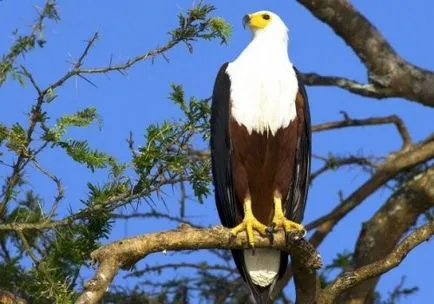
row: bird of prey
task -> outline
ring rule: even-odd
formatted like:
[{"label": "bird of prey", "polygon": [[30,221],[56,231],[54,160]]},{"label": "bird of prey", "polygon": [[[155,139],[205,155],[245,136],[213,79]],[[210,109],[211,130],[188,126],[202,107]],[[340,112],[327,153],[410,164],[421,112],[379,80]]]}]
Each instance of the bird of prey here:
[{"label": "bird of prey", "polygon": [[252,40],[236,59],[223,65],[217,75],[212,97],[211,130],[211,143],[212,169],[217,208],[223,226],[232,228],[231,233],[235,236],[242,231],[246,232],[251,249],[231,251],[237,267],[257,303],[271,303],[270,294],[275,285],[281,278],[288,264],[288,256],[285,252],[273,249],[254,249],[254,230],[262,234],[282,228],[286,233],[305,230],[301,224],[305,208],[309,182],[311,153],[311,138],[310,115],[306,91],[297,71],[288,57],[288,29],[279,16],[269,11],[260,11],[244,16],[243,24],[248,26],[252,32]]}]

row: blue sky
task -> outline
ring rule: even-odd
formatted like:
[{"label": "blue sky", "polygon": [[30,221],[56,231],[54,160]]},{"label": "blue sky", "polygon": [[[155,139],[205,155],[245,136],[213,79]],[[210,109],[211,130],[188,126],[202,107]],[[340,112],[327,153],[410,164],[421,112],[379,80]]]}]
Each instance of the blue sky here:
[{"label": "blue sky", "polygon": [[[271,1],[264,5],[264,1],[205,1],[218,6],[214,14],[224,18],[233,25],[233,36],[227,46],[221,46],[216,42],[199,42],[194,45],[194,54],[190,55],[185,47],[180,46],[168,52],[169,64],[161,57],[152,62],[144,62],[131,69],[126,77],[117,73],[90,77],[97,89],[80,79],[74,79],[56,92],[60,97],[47,108],[52,118],[94,105],[103,119],[102,129],[93,126],[85,130],[75,130],[70,134],[76,138],[88,138],[92,146],[113,154],[122,161],[129,161],[129,152],[125,141],[129,131],[133,131],[138,144],[142,140],[141,135],[148,124],[179,117],[180,113],[167,99],[170,82],[184,85],[187,96],[210,97],[215,76],[221,64],[234,59],[250,40],[250,33],[241,27],[241,18],[246,13],[268,8],[280,15],[290,29],[290,58],[301,71],[343,76],[365,82],[366,71],[358,59],[339,37],[295,1]],[[65,73],[73,60],[81,53],[87,39],[97,30],[102,37],[91,51],[86,63],[89,67],[107,65],[112,56],[113,62],[119,62],[163,44],[168,39],[167,32],[176,27],[176,15],[192,6],[192,0],[152,1],[92,1],[79,0],[59,2],[60,23],[48,22],[45,32],[46,47],[30,52],[23,60],[43,88]],[[430,39],[434,20],[434,2],[428,0],[402,1],[393,5],[385,1],[357,1],[353,4],[379,28],[397,51],[408,61],[434,71],[434,40]],[[308,87],[313,123],[341,119],[339,112],[343,110],[355,118],[396,114],[403,118],[415,140],[420,140],[433,131],[433,110],[411,102],[399,99],[377,100],[356,96],[336,88]],[[326,155],[330,152],[341,154],[383,155],[400,147],[400,139],[392,126],[334,131],[313,135],[314,154]],[[425,243],[412,252],[401,266],[384,276],[379,285],[380,292],[386,293],[399,283],[401,276],[406,275],[408,286],[419,285],[420,291],[408,301],[415,303],[425,303],[434,296],[432,289],[432,279],[426,269],[433,269],[434,245]],[[347,195],[367,179],[367,175],[356,170],[344,170],[323,175],[312,187],[305,216],[305,224],[324,214],[338,203],[338,190]],[[320,248],[325,263],[330,262],[337,252],[352,250],[362,222],[368,220],[389,195],[388,190],[379,190],[338,225]],[[67,199],[63,201],[62,210],[78,209],[87,192],[86,181],[104,181],[105,172],[90,174],[86,168],[77,166],[67,158],[57,153],[47,153],[41,160],[42,164],[61,177],[66,186]],[[20,1],[2,0],[0,4],[0,53],[5,53],[13,41],[12,31],[17,28],[22,32],[27,32],[35,17],[35,5],[41,5],[44,1]],[[1,107],[0,121],[9,124],[26,119],[25,113],[36,96],[30,87],[23,89],[16,83],[10,82],[0,90]],[[174,227],[171,223],[147,220],[116,224],[110,240],[127,236]],[[187,214],[197,223],[206,225],[219,223],[214,203],[211,197],[202,206],[190,201]],[[54,186],[43,177],[29,173],[27,177],[30,185],[46,199],[48,206],[53,196]],[[169,210],[178,211],[177,201],[169,192],[166,201]],[[180,255],[176,259],[194,261],[206,257],[201,253],[192,256]],[[163,262],[164,256],[156,255],[148,260]],[[8,172],[0,166],[0,179],[4,178]],[[148,206],[142,205],[139,210],[146,211]]]}]

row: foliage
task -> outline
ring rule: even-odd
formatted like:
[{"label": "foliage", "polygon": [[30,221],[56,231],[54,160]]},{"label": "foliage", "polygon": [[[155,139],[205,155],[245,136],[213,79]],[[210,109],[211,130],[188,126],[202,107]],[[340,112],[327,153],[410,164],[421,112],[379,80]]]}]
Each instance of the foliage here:
[{"label": "foliage", "polygon": [[[165,180],[181,182],[182,181],[189,181],[194,191],[195,196],[201,201],[208,193],[208,185],[210,181],[209,170],[209,160],[199,155],[196,157],[192,157],[190,143],[196,134],[201,134],[203,138],[207,138],[209,127],[208,117],[210,110],[207,100],[198,100],[192,96],[187,103],[184,97],[184,92],[181,86],[177,85],[172,85],[172,92],[169,98],[180,107],[185,117],[180,120],[175,122],[166,121],[161,124],[152,124],[146,130],[144,144],[138,149],[138,153],[134,155],[133,162],[137,173],[140,177],[139,184],[140,189],[147,189],[158,179],[162,182]],[[161,175],[161,178],[157,178],[156,175]]]},{"label": "foliage", "polygon": [[30,34],[24,35],[20,35],[17,30],[13,33],[15,37],[15,41],[10,48],[9,53],[3,55],[0,64],[0,87],[6,81],[8,73],[9,74],[22,85],[24,85],[24,79],[22,74],[15,64],[15,59],[37,47],[43,48],[46,42],[44,38],[44,23],[45,19],[49,19],[58,22],[60,18],[57,11],[57,4],[55,0],[50,0],[45,3],[44,7],[40,10],[39,14]]},{"label": "foliage", "polygon": [[[28,34],[22,34],[18,30],[13,33],[15,39],[0,61],[0,87],[16,81],[25,89],[32,89],[36,95],[23,119],[16,118],[13,124],[0,123],[0,165],[7,173],[2,182],[0,196],[0,291],[5,290],[27,299],[32,303],[73,303],[82,289],[82,271],[92,266],[91,255],[111,233],[116,220],[124,218],[163,218],[181,224],[194,224],[184,217],[185,200],[191,198],[200,203],[210,194],[210,163],[205,144],[209,139],[210,98],[188,97],[181,84],[171,84],[168,99],[179,108],[179,118],[153,123],[145,127],[143,134],[136,135],[130,134],[127,144],[132,158],[121,163],[116,156],[96,148],[90,140],[76,138],[71,130],[77,127],[85,130],[95,124],[102,129],[102,120],[95,107],[88,106],[75,113],[53,114],[49,105],[59,102],[62,86],[69,86],[73,77],[94,84],[87,76],[97,74],[107,74],[116,70],[122,74],[145,60],[150,60],[183,43],[191,53],[197,41],[216,41],[221,44],[228,43],[233,29],[224,19],[214,16],[215,6],[200,2],[177,16],[178,26],[168,33],[168,41],[163,46],[138,55],[118,64],[111,63],[100,68],[83,67],[86,58],[100,35],[95,33],[71,68],[44,88],[27,68],[25,55],[38,48],[44,48],[47,42],[44,33],[48,21],[60,21],[56,0],[46,0]],[[228,303],[248,303],[249,295],[231,261],[230,251],[209,250],[208,253],[218,260],[218,264],[203,262],[158,265],[134,266],[133,272],[125,278],[135,277],[139,284],[130,290],[122,286],[113,286],[105,296],[104,303],[188,303],[193,298],[199,298],[205,302]],[[87,186],[88,193],[77,201],[64,192],[68,187],[59,176],[47,170],[39,161],[44,157],[66,157],[76,166],[85,166],[89,174],[79,181]],[[344,157],[331,154],[321,159],[325,164],[315,177],[328,170],[337,171],[344,165],[352,164],[374,175],[377,166],[366,157]],[[352,252],[342,252],[319,273],[322,287],[328,285],[341,273],[348,271],[354,263]],[[400,171],[386,184],[394,190],[428,170],[432,163],[425,162]],[[158,213],[154,205],[164,201],[166,189],[177,189],[181,207],[180,215]],[[418,291],[417,287],[406,288],[402,281],[388,296],[376,294],[376,304],[391,304]],[[155,280],[155,274],[189,268],[189,276],[178,275],[169,280]],[[45,189],[37,189],[27,180],[28,176],[44,177],[49,181]],[[278,302],[289,303],[285,293],[280,293]],[[60,207],[62,202],[72,207],[67,211]],[[433,219],[432,210],[426,212],[426,218]],[[97,174],[99,178],[98,182],[90,182]],[[358,91],[363,89],[363,85],[356,85]],[[352,123],[348,117],[342,123]],[[339,84],[345,88],[345,81]]]},{"label": "foliage", "polygon": [[[0,123],[0,150],[1,164],[8,168],[10,161],[12,165],[3,185],[0,200],[0,290],[4,289],[37,303],[71,303],[77,298],[82,268],[90,266],[90,255],[110,233],[115,211],[134,202],[149,201],[165,187],[188,184],[200,202],[209,192],[208,186],[210,181],[208,159],[199,155],[192,157],[193,143],[196,138],[208,139],[210,107],[207,99],[186,98],[182,86],[172,84],[170,99],[180,107],[181,119],[149,125],[144,132],[142,146],[135,147],[132,135],[128,143],[132,153],[131,163],[121,163],[113,156],[92,147],[92,143],[85,139],[76,139],[70,135],[72,128],[86,128],[96,123],[101,129],[102,123],[95,107],[87,107],[75,113],[65,113],[56,118],[50,113],[47,105],[58,101],[58,86],[66,85],[72,74],[68,73],[46,88],[41,88],[26,67],[23,55],[38,47],[43,48],[46,42],[43,34],[47,20],[60,21],[56,1],[48,0],[40,11],[30,33],[26,35],[15,33],[16,39],[8,52],[2,56],[0,63],[0,84],[4,85],[7,79],[16,80],[23,85],[30,83],[38,95],[28,112],[28,123],[17,122],[11,125]],[[99,171],[107,176],[104,182],[97,184],[87,182],[89,193],[82,201],[81,208],[64,215],[58,209],[61,201],[65,200],[64,185],[59,177],[46,170],[39,162],[41,155],[61,155],[69,156],[74,163],[85,165],[91,173]],[[168,49],[181,42],[187,45],[190,52],[196,40],[217,40],[221,43],[226,43],[230,35],[230,27],[223,19],[209,15],[215,10],[213,6],[200,3],[178,16],[180,26],[169,33]],[[24,172],[48,177],[57,190],[52,202],[45,202],[25,179]],[[8,229],[25,225],[48,225],[51,229]],[[179,288],[174,298],[180,301],[188,296]],[[113,294],[112,299],[126,298],[124,293]],[[130,298],[142,298],[138,290],[136,295],[131,293]],[[80,74],[81,64],[77,64],[74,73]],[[133,67],[130,60],[121,70]],[[88,48],[83,54],[83,59],[88,53]],[[138,62],[147,56],[139,56]],[[87,48],[94,47],[91,42]],[[158,301],[163,299],[161,294]]]}]

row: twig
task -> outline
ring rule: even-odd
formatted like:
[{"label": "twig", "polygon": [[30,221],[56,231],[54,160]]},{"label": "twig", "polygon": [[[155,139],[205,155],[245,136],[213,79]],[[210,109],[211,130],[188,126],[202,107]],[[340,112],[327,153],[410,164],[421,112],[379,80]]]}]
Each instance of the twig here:
[{"label": "twig", "polygon": [[[55,11],[55,5],[52,0],[47,0],[44,5],[41,11],[40,11],[36,20],[32,26],[32,30],[30,34],[24,36],[18,35],[16,40],[10,48],[9,53],[5,54],[2,59],[9,67],[1,71],[0,78],[0,88],[6,79],[6,74],[12,69],[14,69],[13,65],[15,61],[18,56],[27,52],[31,49],[33,49],[36,44],[35,42],[39,43],[37,36],[43,30],[44,26],[44,20],[47,18],[55,19],[53,20],[57,21],[59,16],[48,13]],[[27,41],[25,48],[20,45],[24,42],[22,41]]]},{"label": "twig", "polygon": [[143,213],[136,213],[124,215],[125,214],[113,214],[113,218],[116,219],[122,219],[126,220],[134,218],[163,218],[177,223],[190,225],[191,227],[198,228],[203,228],[200,226],[192,223],[184,218],[179,217],[164,213],[158,212],[156,210],[152,210],[154,211]]},{"label": "twig", "polygon": [[148,266],[143,269],[135,271],[129,274],[124,276],[124,278],[135,277],[141,277],[145,274],[151,272],[160,272],[166,269],[171,269],[176,270],[180,268],[191,268],[203,271],[208,271],[213,270],[224,271],[230,273],[238,273],[236,269],[232,267],[217,264],[215,265],[209,265],[206,263],[169,263],[162,265]]},{"label": "twig", "polygon": [[364,157],[351,156],[345,157],[339,157],[331,156],[322,159],[325,163],[321,168],[312,173],[311,172],[310,180],[311,184],[318,176],[330,170],[335,170],[343,166],[351,165],[368,166],[372,168],[375,167],[373,163]]},{"label": "twig", "polygon": [[[35,106],[32,108],[29,120],[29,126],[26,133],[26,141],[18,156],[16,161],[13,166],[11,175],[7,178],[5,187],[4,187],[1,195],[2,199],[0,203],[0,217],[3,216],[3,213],[6,209],[7,205],[12,197],[12,193],[14,188],[18,184],[21,177],[21,173],[24,167],[30,162],[31,158],[31,153],[29,150],[30,145],[33,139],[32,137],[35,130],[37,124],[41,121],[42,115],[42,108],[44,101],[44,95],[39,95]],[[41,151],[41,149],[33,153],[33,157]],[[46,145],[41,146],[45,147]]]},{"label": "twig", "polygon": [[43,174],[47,176],[49,178],[56,184],[57,192],[56,197],[55,195],[54,201],[50,210],[47,216],[49,219],[53,217],[61,200],[63,199],[64,195],[64,188],[60,179],[59,178],[42,167],[36,159],[32,159],[32,162],[37,169]]},{"label": "twig", "polygon": [[99,37],[99,33],[97,32],[95,32],[91,38],[88,41],[84,50],[74,66],[74,69],[79,69],[82,65],[90,50],[96,41]]},{"label": "twig", "polygon": [[90,49],[98,37],[98,33],[95,33],[86,46],[72,70],[68,71],[65,75],[58,80],[47,87],[43,92],[47,92],[49,89],[53,90],[58,87],[62,85],[70,78],[77,75],[90,74],[100,74],[107,73],[113,71],[122,71],[126,70],[131,67],[135,64],[142,61],[152,58],[165,52],[179,43],[181,41],[175,40],[171,40],[161,47],[157,48],[128,60],[123,63],[115,65],[111,65],[103,67],[82,69],[81,66]]},{"label": "twig", "polygon": [[38,96],[42,95],[41,94],[41,90],[39,86],[37,84],[33,76],[28,70],[25,66],[22,65],[20,66],[22,70],[24,75],[28,78],[33,86],[37,92]]},{"label": "twig", "polygon": [[325,123],[313,126],[312,129],[313,132],[319,132],[328,130],[337,129],[348,127],[365,126],[373,125],[394,124],[396,127],[402,139],[403,143],[403,149],[407,149],[412,143],[410,134],[408,130],[403,122],[399,117],[395,115],[383,117],[373,117],[365,119],[352,119],[348,117],[344,120]]},{"label": "twig", "polygon": [[312,222],[306,226],[306,229],[311,229],[319,227],[311,239],[313,244],[319,244],[332,227],[349,212],[357,206],[367,197],[403,170],[413,167],[419,164],[430,160],[434,158],[434,141],[431,142],[414,145],[410,149],[402,150],[394,154],[392,154],[381,164],[377,166],[377,169],[371,178],[349,196],[338,206],[330,213]]}]

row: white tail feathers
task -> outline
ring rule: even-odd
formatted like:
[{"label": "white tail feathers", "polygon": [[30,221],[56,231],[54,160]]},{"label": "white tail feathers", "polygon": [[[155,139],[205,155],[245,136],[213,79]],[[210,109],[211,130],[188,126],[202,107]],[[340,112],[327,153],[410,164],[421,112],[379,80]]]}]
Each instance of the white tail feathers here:
[{"label": "white tail feathers", "polygon": [[254,255],[252,249],[244,250],[244,258],[247,271],[249,276],[251,280],[254,284],[259,286],[264,287],[268,286],[273,283],[277,276],[280,266],[280,250],[269,249],[259,248],[254,250]]}]

